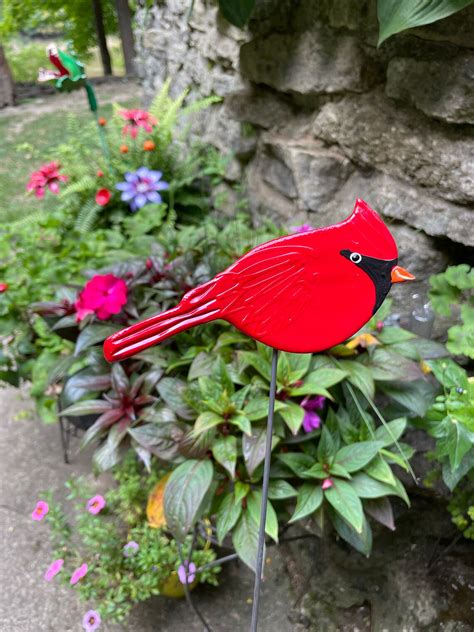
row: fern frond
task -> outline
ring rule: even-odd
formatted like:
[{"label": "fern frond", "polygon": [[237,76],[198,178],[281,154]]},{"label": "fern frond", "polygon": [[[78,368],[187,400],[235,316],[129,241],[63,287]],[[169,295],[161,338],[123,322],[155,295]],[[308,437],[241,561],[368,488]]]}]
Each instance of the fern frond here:
[{"label": "fern frond", "polygon": [[11,223],[10,226],[16,228],[22,228],[33,225],[38,223],[45,218],[45,211],[36,211],[25,216]]},{"label": "fern frond", "polygon": [[90,200],[84,204],[79,213],[76,220],[75,225],[75,229],[79,232],[83,234],[91,231],[95,223],[95,221],[100,210],[100,208],[94,201]]},{"label": "fern frond", "polygon": [[156,96],[155,96],[149,109],[150,113],[156,118],[159,118],[168,106],[170,100],[169,93],[170,86],[171,82],[171,78],[168,78],[163,84],[160,90]]},{"label": "fern frond", "polygon": [[182,109],[182,115],[185,116],[197,113],[217,103],[222,103],[223,99],[215,94],[211,96],[193,101]]},{"label": "fern frond", "polygon": [[96,179],[89,175],[85,175],[75,182],[68,185],[62,190],[58,197],[62,198],[73,193],[82,193],[90,189],[93,189],[96,183]]}]

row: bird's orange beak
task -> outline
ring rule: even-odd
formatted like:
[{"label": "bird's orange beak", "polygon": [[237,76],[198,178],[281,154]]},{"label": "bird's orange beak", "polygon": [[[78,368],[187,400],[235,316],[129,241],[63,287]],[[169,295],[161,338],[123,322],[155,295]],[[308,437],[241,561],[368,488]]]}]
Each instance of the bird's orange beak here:
[{"label": "bird's orange beak", "polygon": [[414,280],[416,277],[402,267],[397,265],[392,268],[391,273],[391,279],[392,283],[396,283]]}]

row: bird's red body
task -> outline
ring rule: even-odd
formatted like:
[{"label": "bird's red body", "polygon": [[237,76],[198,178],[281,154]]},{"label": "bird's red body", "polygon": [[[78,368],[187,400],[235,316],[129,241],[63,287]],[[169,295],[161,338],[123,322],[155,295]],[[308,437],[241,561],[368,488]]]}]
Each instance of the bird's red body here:
[{"label": "bird's red body", "polygon": [[336,225],[275,239],[254,248],[208,282],[186,293],[177,306],[110,336],[104,343],[104,354],[109,361],[123,359],[188,328],[217,319],[226,320],[251,337],[274,348],[292,352],[317,352],[342,342],[359,330],[370,318],[389,290],[392,281],[414,278],[397,265],[397,247],[388,229],[381,219],[365,202],[358,200],[350,217]]}]

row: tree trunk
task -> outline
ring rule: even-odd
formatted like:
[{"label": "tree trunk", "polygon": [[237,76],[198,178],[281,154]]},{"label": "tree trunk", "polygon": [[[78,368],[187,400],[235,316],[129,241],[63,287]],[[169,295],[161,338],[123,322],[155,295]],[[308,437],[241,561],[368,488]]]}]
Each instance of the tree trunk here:
[{"label": "tree trunk", "polygon": [[4,52],[3,46],[0,43],[0,108],[10,105],[14,105],[14,85],[10,69],[6,58]]},{"label": "tree trunk", "polygon": [[112,71],[111,60],[107,45],[102,9],[101,0],[92,0],[95,22],[96,31],[104,75],[112,75]]},{"label": "tree trunk", "polygon": [[136,75],[134,40],[132,26],[132,18],[128,0],[116,0],[116,6],[123,53],[125,65],[125,70],[127,75]]}]

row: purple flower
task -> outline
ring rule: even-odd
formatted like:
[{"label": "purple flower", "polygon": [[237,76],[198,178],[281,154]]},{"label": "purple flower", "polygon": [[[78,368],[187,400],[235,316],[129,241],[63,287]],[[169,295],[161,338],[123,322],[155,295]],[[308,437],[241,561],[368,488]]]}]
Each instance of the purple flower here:
[{"label": "purple flower", "polygon": [[51,563],[51,564],[46,571],[44,575],[44,579],[49,582],[60,572],[62,568],[64,563],[64,559],[58,559]]},{"label": "purple flower", "polygon": [[322,422],[321,418],[315,411],[324,409],[325,400],[325,396],[316,396],[312,398],[308,396],[303,399],[300,405],[304,410],[303,428],[306,433],[312,432],[320,427]]},{"label": "purple flower", "polygon": [[86,632],[93,632],[99,628],[101,624],[101,618],[98,612],[93,610],[90,610],[84,615],[82,623],[83,627]]},{"label": "purple flower", "polygon": [[70,582],[71,586],[76,584],[87,574],[88,570],[88,564],[84,563],[74,571],[71,577]]},{"label": "purple flower", "polygon": [[43,501],[39,500],[41,501],[38,501],[34,510],[31,515],[32,519],[35,521],[41,521],[46,516],[49,511],[49,506],[47,502]]},{"label": "purple flower", "polygon": [[105,498],[101,495],[96,495],[88,500],[86,506],[89,513],[96,515],[105,507],[106,503]]},{"label": "purple flower", "polygon": [[136,211],[149,203],[161,203],[162,199],[158,192],[170,188],[167,182],[161,180],[163,172],[150,170],[145,167],[141,167],[135,173],[129,172],[125,173],[125,182],[120,182],[115,187],[122,192],[121,197],[122,201],[128,202],[132,211]]},{"label": "purple flower", "polygon": [[304,233],[313,230],[312,226],[308,224],[302,224],[304,225],[290,227],[290,230],[294,233],[298,234],[299,233]]},{"label": "purple flower", "polygon": [[124,545],[123,549],[123,553],[124,557],[129,558],[127,557],[132,557],[135,555],[139,548],[139,544],[137,542],[133,541],[129,541],[128,543]]},{"label": "purple flower", "polygon": [[186,560],[185,565],[180,565],[178,569],[178,575],[179,581],[183,584],[191,584],[195,579],[196,567],[194,563],[188,563]]}]

